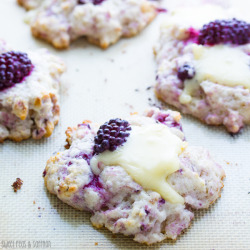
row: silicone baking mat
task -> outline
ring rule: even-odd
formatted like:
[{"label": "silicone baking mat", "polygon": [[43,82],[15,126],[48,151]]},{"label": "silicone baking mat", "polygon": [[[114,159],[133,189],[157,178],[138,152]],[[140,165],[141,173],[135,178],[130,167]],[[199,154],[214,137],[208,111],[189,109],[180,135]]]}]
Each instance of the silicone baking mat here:
[{"label": "silicone baking mat", "polygon": [[[88,249],[92,248],[115,249],[250,249],[250,165],[249,161],[250,149],[250,127],[246,128],[241,134],[232,137],[222,128],[207,127],[191,117],[183,116],[183,125],[188,142],[193,145],[200,145],[208,148],[213,156],[224,168],[227,175],[221,198],[207,210],[198,211],[195,218],[187,232],[178,238],[176,242],[167,241],[148,247],[134,242],[131,237],[127,237],[120,235],[114,235],[105,229],[98,230],[93,228],[89,220],[90,213],[78,211],[61,202],[57,197],[49,194],[44,187],[42,173],[48,158],[64,144],[65,138],[64,132],[68,126],[73,126],[85,119],[103,122],[112,117],[122,117],[134,111],[140,112],[156,102],[153,94],[153,90],[148,88],[154,84],[156,66],[152,52],[152,48],[158,38],[159,26],[167,14],[162,14],[146,29],[137,37],[130,39],[123,39],[115,45],[104,51],[87,43],[83,38],[74,43],[69,50],[57,51],[43,42],[33,39],[30,34],[28,25],[23,22],[25,11],[16,4],[14,0],[0,0],[0,37],[5,39],[14,49],[23,50],[34,50],[41,47],[46,47],[51,51],[64,59],[68,66],[68,70],[64,77],[61,92],[61,119],[53,134],[50,138],[39,141],[28,140],[21,143],[15,143],[8,141],[0,145],[0,247],[21,249],[43,248],[64,249]],[[23,188],[15,194],[11,186],[18,176],[24,181]],[[242,4],[250,2],[246,0],[241,2],[234,2],[234,7],[241,7],[241,11],[248,14],[250,7]],[[180,1],[165,1],[166,6],[170,8],[184,3]],[[187,4],[199,4],[205,1],[183,1]],[[230,1],[215,1],[219,4],[232,5]]]}]

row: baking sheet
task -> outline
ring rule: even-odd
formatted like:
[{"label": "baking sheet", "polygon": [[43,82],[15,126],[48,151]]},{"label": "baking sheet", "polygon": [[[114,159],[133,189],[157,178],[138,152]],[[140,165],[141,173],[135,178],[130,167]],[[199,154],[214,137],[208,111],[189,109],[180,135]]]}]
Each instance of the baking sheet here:
[{"label": "baking sheet", "polygon": [[[210,209],[196,212],[195,218],[190,228],[175,242],[167,241],[148,247],[134,242],[131,237],[127,237],[120,235],[114,235],[105,229],[98,230],[93,228],[89,220],[90,216],[87,212],[77,211],[62,202],[55,196],[49,194],[44,187],[42,173],[48,158],[64,144],[65,138],[64,132],[68,126],[73,126],[86,119],[103,122],[112,117],[122,117],[133,111],[143,112],[149,105],[156,103],[152,90],[145,90],[154,84],[156,66],[152,52],[152,48],[158,37],[159,27],[166,14],[161,14],[150,26],[137,37],[130,39],[123,39],[117,44],[105,51],[88,44],[83,38],[73,44],[69,51],[57,51],[43,42],[33,39],[30,34],[29,28],[23,21],[25,11],[16,5],[15,0],[0,0],[0,36],[18,50],[34,50],[41,47],[46,47],[54,53],[62,57],[68,65],[68,70],[64,77],[61,93],[61,119],[53,134],[50,138],[39,141],[28,140],[21,143],[16,143],[8,141],[0,145],[0,244],[10,241],[16,249],[41,248],[50,247],[54,249],[88,249],[92,248],[113,249],[244,249],[250,249],[250,165],[249,161],[250,147],[250,127],[246,128],[240,135],[232,137],[222,128],[214,128],[206,126],[188,116],[183,116],[183,124],[186,137],[190,144],[203,146],[209,149],[214,158],[224,167],[227,176],[221,198]],[[24,181],[23,188],[15,194],[11,186],[18,176]],[[235,6],[242,7],[242,12],[249,12],[249,7],[239,5],[250,1],[234,1]],[[168,7],[183,4],[180,0],[170,1],[164,1]],[[229,6],[231,1],[216,1]],[[196,4],[203,1],[190,1],[185,2]]]}]

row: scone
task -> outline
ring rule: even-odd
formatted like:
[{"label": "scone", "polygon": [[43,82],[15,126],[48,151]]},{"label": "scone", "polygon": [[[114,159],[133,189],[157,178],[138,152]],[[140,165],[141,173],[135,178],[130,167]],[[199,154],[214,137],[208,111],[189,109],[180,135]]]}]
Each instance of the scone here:
[{"label": "scone", "polygon": [[227,12],[219,7],[207,5],[209,6],[190,9],[186,8],[177,10],[170,16],[162,27],[159,41],[155,49],[156,58],[158,66],[156,79],[157,83],[155,88],[156,94],[163,101],[176,107],[186,114],[191,114],[207,124],[212,125],[224,125],[229,132],[236,133],[247,124],[250,124],[250,24],[244,21],[234,18],[233,12]]},{"label": "scone", "polygon": [[40,6],[40,4],[45,0],[17,0],[17,2],[27,10],[35,9],[36,8]]},{"label": "scone", "polygon": [[56,1],[46,0],[19,0],[18,2],[27,8],[27,9],[34,8],[30,23],[32,34],[36,37],[43,39],[47,41],[57,48],[62,49],[68,48],[71,41],[83,36],[87,36],[88,41],[103,48],[106,48],[115,43],[122,37],[131,37],[137,34],[143,29],[155,18],[157,11],[158,1],[142,0],[60,0]]},{"label": "scone", "polygon": [[58,122],[60,110],[59,103],[59,94],[60,78],[65,69],[64,63],[58,58],[50,54],[47,50],[41,49],[37,51],[25,53],[21,52],[13,51],[7,46],[5,42],[0,41],[0,143],[6,139],[10,139],[18,142],[31,137],[35,139],[40,139],[43,137],[48,137],[52,134],[54,127]]},{"label": "scone", "polygon": [[185,140],[180,123],[180,113],[172,111],[161,111],[157,109],[149,109],[144,116],[136,114],[131,115],[127,120],[113,119],[99,127],[89,121],[84,122],[76,127],[70,128],[66,131],[67,139],[66,150],[60,152],[50,158],[43,173],[45,185],[49,191],[64,202],[77,209],[91,212],[91,222],[95,227],[100,228],[104,226],[114,233],[121,233],[129,236],[133,236],[135,241],[148,244],[159,242],[166,238],[175,239],[181,234],[184,229],[188,228],[194,216],[194,210],[207,208],[220,197],[223,186],[224,170],[213,160],[205,149],[189,146]]}]

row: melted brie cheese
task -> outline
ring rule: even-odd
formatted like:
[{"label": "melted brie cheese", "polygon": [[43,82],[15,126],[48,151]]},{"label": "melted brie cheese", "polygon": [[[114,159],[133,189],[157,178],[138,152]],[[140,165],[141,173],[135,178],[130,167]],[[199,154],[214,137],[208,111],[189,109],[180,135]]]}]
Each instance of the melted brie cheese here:
[{"label": "melted brie cheese", "polygon": [[135,181],[147,190],[152,190],[157,192],[166,200],[172,203],[184,203],[184,198],[180,195],[168,184],[167,179],[168,176],[178,170],[180,165],[178,155],[183,151],[186,144],[177,136],[172,133],[168,127],[160,124],[148,124],[150,125],[138,126],[132,126],[132,130],[125,144],[117,148],[115,152],[106,151],[92,158],[91,165],[94,172],[98,172],[98,163],[101,162],[108,166],[121,166],[132,178]]},{"label": "melted brie cheese", "polygon": [[187,103],[191,101],[191,97],[194,92],[199,89],[200,83],[207,80],[219,84],[232,87],[238,86],[242,86],[245,88],[250,90],[250,56],[243,52],[240,48],[236,47],[232,47],[223,45],[218,45],[209,47],[193,44],[194,64],[196,74],[194,78],[190,80],[187,80],[184,82],[185,86],[184,91],[180,98],[180,103]]}]

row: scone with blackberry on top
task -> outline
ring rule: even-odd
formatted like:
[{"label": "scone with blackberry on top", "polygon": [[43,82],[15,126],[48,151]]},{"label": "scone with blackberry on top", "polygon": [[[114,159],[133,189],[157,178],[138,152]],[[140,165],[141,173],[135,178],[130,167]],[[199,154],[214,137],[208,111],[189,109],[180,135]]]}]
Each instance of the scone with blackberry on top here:
[{"label": "scone with blackberry on top", "polygon": [[61,0],[56,1],[46,0],[18,0],[19,3],[28,9],[34,8],[30,23],[32,34],[37,37],[47,41],[57,48],[62,49],[68,48],[71,42],[76,39],[83,36],[87,37],[88,41],[101,47],[106,48],[115,43],[122,37],[131,37],[137,34],[142,30],[154,19],[157,14],[157,8],[159,5],[159,1],[141,0]]},{"label": "scone with blackberry on top", "polygon": [[42,49],[26,53],[11,50],[4,41],[0,41],[0,143],[6,139],[10,139],[16,141],[21,141],[30,137],[37,139],[50,136],[54,130],[54,126],[58,123],[60,110],[59,103],[59,93],[60,79],[62,74],[65,70],[65,65],[60,59],[52,55],[46,50]]},{"label": "scone with blackberry on top", "polygon": [[178,108],[184,113],[193,115],[209,125],[224,125],[229,132],[236,133],[240,131],[246,124],[250,124],[250,24],[243,20],[236,18],[232,12],[224,10],[217,6],[211,6],[209,5],[190,9],[188,8],[179,9],[175,11],[170,15],[161,29],[161,33],[159,41],[155,49],[156,58],[158,66],[156,79],[157,83],[155,88],[156,94],[161,100]]},{"label": "scone with blackberry on top", "polygon": [[91,221],[94,226],[99,228],[104,226],[114,233],[121,233],[125,235],[134,237],[135,242],[150,244],[162,241],[167,238],[176,239],[190,224],[194,216],[194,210],[207,208],[220,197],[223,186],[224,170],[213,160],[205,149],[191,146],[185,141],[180,122],[180,113],[172,111],[161,111],[157,109],[151,109],[146,111],[144,115],[133,114],[127,120],[113,119],[99,127],[89,121],[84,122],[76,127],[70,128],[66,131],[67,139],[66,150],[59,152],[50,158],[43,173],[45,185],[49,191],[64,202],[77,209],[92,212]]}]

